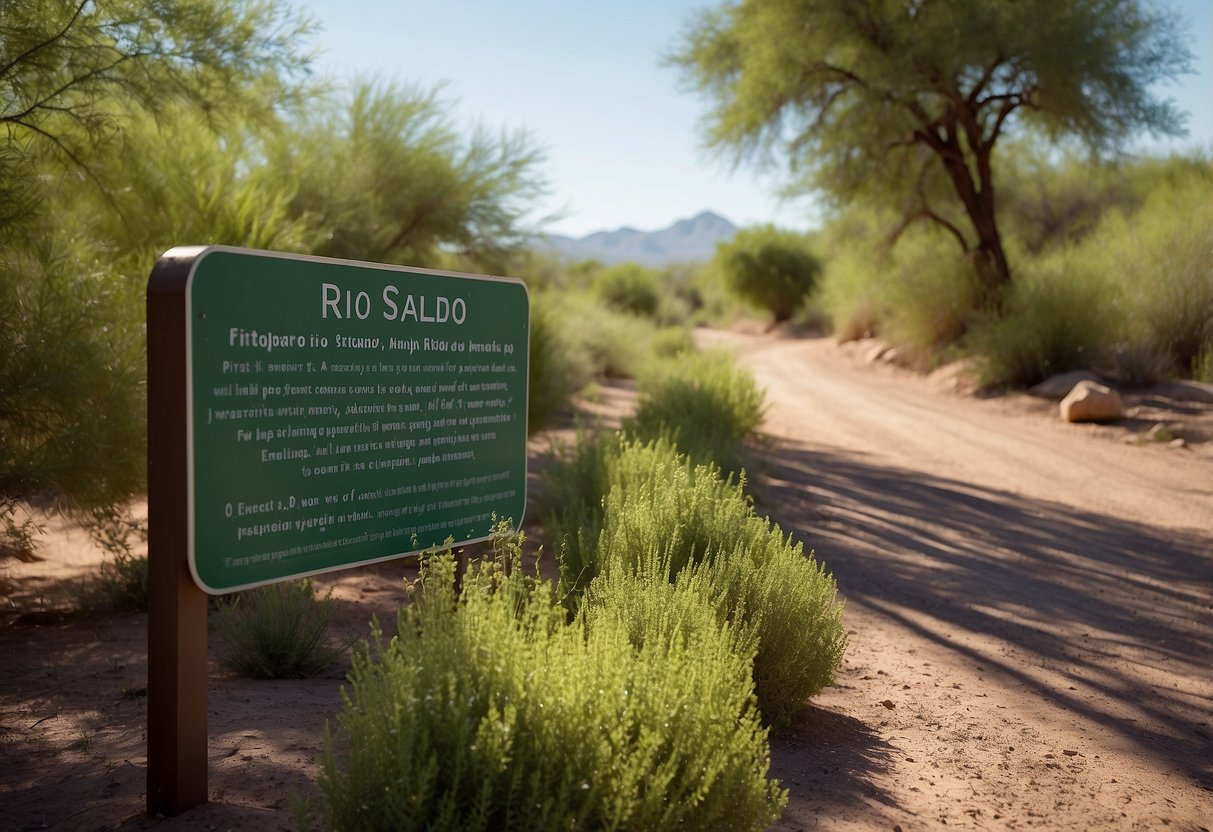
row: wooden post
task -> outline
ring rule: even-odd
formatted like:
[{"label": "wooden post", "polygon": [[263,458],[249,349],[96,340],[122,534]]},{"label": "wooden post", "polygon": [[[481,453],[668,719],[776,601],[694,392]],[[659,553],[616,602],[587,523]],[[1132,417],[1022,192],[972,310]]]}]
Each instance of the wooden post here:
[{"label": "wooden post", "polygon": [[185,290],[194,257],[162,257],[150,276],[147,292],[149,548],[147,812],[174,815],[207,801],[207,596],[192,580],[188,562],[188,496]]}]

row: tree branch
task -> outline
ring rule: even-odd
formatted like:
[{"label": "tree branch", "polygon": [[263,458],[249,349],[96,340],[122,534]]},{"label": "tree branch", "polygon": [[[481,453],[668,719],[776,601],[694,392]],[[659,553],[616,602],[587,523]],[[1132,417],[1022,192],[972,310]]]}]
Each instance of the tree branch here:
[{"label": "tree branch", "polygon": [[74,26],[88,4],[91,0],[81,0],[75,11],[62,30],[45,41],[31,47],[0,68],[0,77],[4,76],[15,67],[39,51],[50,46],[67,35],[68,31]]}]

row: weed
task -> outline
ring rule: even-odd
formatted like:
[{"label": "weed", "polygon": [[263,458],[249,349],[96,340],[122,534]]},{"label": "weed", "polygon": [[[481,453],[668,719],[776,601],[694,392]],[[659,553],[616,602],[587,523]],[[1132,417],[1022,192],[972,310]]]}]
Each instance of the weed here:
[{"label": "weed", "polygon": [[102,562],[97,575],[87,580],[74,590],[74,608],[83,615],[98,615],[129,612],[145,612],[148,607],[148,562],[146,556],[135,555],[127,551],[118,550]]},{"label": "weed", "polygon": [[221,608],[214,623],[224,643],[224,651],[219,661],[226,667],[245,676],[269,679],[310,677],[326,669],[340,658],[342,651],[329,644],[328,632],[333,612],[331,593],[320,599],[316,597],[312,580],[306,579],[273,584],[241,593]]}]

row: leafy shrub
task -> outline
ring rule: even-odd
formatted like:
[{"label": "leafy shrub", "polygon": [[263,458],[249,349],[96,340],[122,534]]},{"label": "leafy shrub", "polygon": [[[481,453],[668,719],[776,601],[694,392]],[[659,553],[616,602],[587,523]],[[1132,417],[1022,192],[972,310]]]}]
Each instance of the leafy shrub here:
[{"label": "leafy shrub", "polygon": [[94,506],[84,519],[84,525],[92,538],[108,555],[102,562],[97,575],[76,589],[74,593],[74,605],[77,611],[87,615],[129,612],[146,612],[148,608],[148,557],[135,554],[130,544],[132,536],[147,540],[146,522],[135,517],[128,509],[110,505]]},{"label": "leafy shrub", "polygon": [[574,393],[588,381],[590,376],[587,364],[572,347],[559,320],[559,315],[542,294],[533,300],[531,312],[528,406],[528,432],[534,433],[550,426]]},{"label": "leafy shrub", "polygon": [[730,353],[714,350],[701,353],[683,355],[671,360],[652,362],[639,380],[640,397],[634,418],[627,426],[628,432],[644,441],[668,435],[674,438],[679,448],[697,462],[713,461],[727,472],[740,472],[745,460],[743,444],[762,422],[765,394],[757,386],[751,375],[737,367]]},{"label": "leafy shrub", "polygon": [[130,315],[129,299],[115,276],[89,260],[76,243],[49,233],[30,248],[0,242],[0,516],[15,548],[28,545],[30,528],[16,519],[19,505],[33,498],[53,497],[58,508],[77,518],[86,518],[93,509],[125,504],[146,487],[146,391],[143,382],[142,323]]},{"label": "leafy shrub", "polygon": [[[678,466],[692,473],[691,463],[666,436],[647,442],[632,441],[621,433],[593,436],[580,434],[572,454],[551,461],[544,473],[543,525],[560,550],[560,598],[571,609],[577,609],[583,591],[601,571],[598,539],[604,520],[604,500],[613,491],[629,493]],[[726,485],[713,475],[712,479],[723,498]]]},{"label": "leafy shrub", "polygon": [[[452,593],[453,564],[448,553],[425,562],[414,603],[400,610],[397,636],[387,643],[380,637],[356,655],[335,738],[327,733],[319,787],[325,820],[334,830],[620,829],[717,828],[760,829],[777,819],[787,796],[766,778],[769,748],[753,707],[747,656],[736,651],[737,638],[709,614],[683,614],[679,630],[657,622],[634,640],[636,628],[621,615],[583,616],[569,625],[548,584],[490,563],[470,569],[459,598]],[[668,603],[668,591],[648,592],[654,612]]]},{"label": "leafy shrub", "polygon": [[[704,599],[714,607],[720,620],[753,632],[757,646],[753,672],[759,708],[767,722],[783,723],[811,697],[831,682],[846,645],[841,603],[836,600],[836,582],[802,548],[765,519],[756,515],[740,484],[726,483],[711,466],[688,467],[684,458],[659,457],[646,447],[632,446],[649,459],[645,480],[613,488],[604,501],[604,522],[596,544],[601,574],[589,586],[583,606],[593,606],[618,597],[612,581],[637,579],[676,583],[688,575],[687,581],[702,581]],[[631,448],[624,448],[621,458],[626,466]]]},{"label": "leafy shrub", "polygon": [[305,678],[318,674],[338,660],[341,652],[329,643],[328,638],[333,609],[331,595],[317,600],[312,580],[306,579],[272,584],[241,593],[222,607],[214,623],[224,643],[224,651],[219,661],[226,667],[243,675],[262,679]]},{"label": "leafy shrub", "polygon": [[575,454],[550,466],[545,475],[549,503],[544,522],[560,552],[561,600],[573,610],[608,603],[626,593],[614,586],[616,581],[678,582],[686,572],[688,582],[708,586],[703,595],[722,621],[730,621],[758,640],[754,675],[760,710],[768,721],[781,723],[831,680],[846,644],[835,581],[798,545],[754,512],[741,483],[729,483],[711,466],[695,466],[666,439],[642,443],[616,436],[580,441]]},{"label": "leafy shrub", "polygon": [[635,263],[622,263],[602,270],[593,277],[593,288],[596,295],[611,308],[637,315],[652,318],[657,314],[661,299],[658,272]]},{"label": "leafy shrub", "polygon": [[739,230],[731,241],[719,244],[714,262],[730,289],[745,301],[772,314],[776,323],[786,321],[794,315],[814,287],[821,272],[821,262],[810,250],[805,236],[779,230],[771,225]]},{"label": "leafy shrub", "polygon": [[135,555],[129,551],[112,551],[112,556],[102,561],[97,575],[88,580],[74,591],[74,608],[84,615],[100,615],[112,613],[146,612],[148,608],[148,557]]},{"label": "leafy shrub", "polygon": [[1108,327],[1111,320],[1106,288],[1083,261],[1068,252],[1021,264],[1010,290],[1002,316],[977,329],[970,338],[970,348],[981,360],[981,381],[986,386],[1031,386],[1056,373],[1095,366],[1102,357],[1108,340]]},{"label": "leafy shrub", "polygon": [[660,358],[676,357],[688,353],[694,352],[696,348],[692,334],[687,328],[676,326],[662,328],[656,332],[650,340],[649,349],[650,355]]},{"label": "leafy shrub", "polygon": [[1213,168],[1206,163],[1204,176],[1193,176],[1178,184],[1158,185],[1141,209],[1132,215],[1113,214],[1100,224],[1081,254],[1098,265],[1106,277],[1108,295],[1118,300],[1120,316],[1125,322],[1120,348],[1127,344],[1163,357],[1166,371],[1192,373],[1201,355],[1213,346],[1213,201]]}]

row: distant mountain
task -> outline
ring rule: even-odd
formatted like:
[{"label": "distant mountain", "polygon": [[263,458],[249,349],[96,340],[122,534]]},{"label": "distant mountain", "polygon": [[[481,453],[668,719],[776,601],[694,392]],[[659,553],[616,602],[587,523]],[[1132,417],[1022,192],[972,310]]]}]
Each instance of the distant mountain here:
[{"label": "distant mountain", "polygon": [[717,242],[731,240],[737,229],[730,221],[714,213],[705,211],[690,219],[679,220],[669,227],[654,232],[645,232],[626,227],[611,232],[599,231],[577,239],[555,234],[540,239],[557,253],[574,260],[595,259],[607,265],[630,261],[649,266],[663,266],[678,262],[704,262],[714,255]]}]

